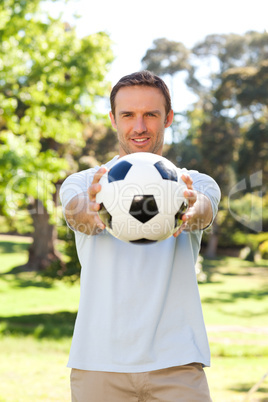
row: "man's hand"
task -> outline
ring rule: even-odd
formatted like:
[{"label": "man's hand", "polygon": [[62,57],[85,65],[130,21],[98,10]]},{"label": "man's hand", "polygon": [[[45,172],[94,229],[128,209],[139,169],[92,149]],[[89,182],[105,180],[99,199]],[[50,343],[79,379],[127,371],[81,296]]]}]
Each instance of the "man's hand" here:
[{"label": "man's hand", "polygon": [[[99,232],[105,229],[105,225],[104,224],[99,217],[98,212],[100,208],[100,203],[99,205],[96,201],[96,194],[101,190],[101,186],[99,182],[101,178],[103,175],[107,170],[105,167],[101,167],[98,171],[94,176],[92,183],[88,190],[89,202],[89,206],[90,212],[92,216],[93,221],[92,222],[94,227],[96,227],[96,230]],[[98,233],[93,233],[96,234]]]},{"label": "man's hand", "polygon": [[65,215],[68,222],[71,227],[78,231],[85,234],[91,235],[95,235],[100,233],[104,230],[105,226],[99,217],[98,212],[100,208],[100,204],[96,203],[96,194],[101,190],[101,186],[99,182],[103,175],[107,170],[104,166],[97,171],[98,172],[94,175],[92,183],[87,192],[79,194],[72,199],[68,204],[65,210]]},{"label": "man's hand", "polygon": [[186,213],[182,215],[182,220],[183,222],[179,229],[174,233],[173,237],[178,237],[182,231],[191,231],[199,229],[203,229],[209,225],[212,219],[212,209],[211,204],[208,198],[203,194],[198,192],[193,189],[193,181],[189,175],[183,174],[181,177],[187,186],[187,190],[184,191],[184,196],[188,201],[189,207]]}]

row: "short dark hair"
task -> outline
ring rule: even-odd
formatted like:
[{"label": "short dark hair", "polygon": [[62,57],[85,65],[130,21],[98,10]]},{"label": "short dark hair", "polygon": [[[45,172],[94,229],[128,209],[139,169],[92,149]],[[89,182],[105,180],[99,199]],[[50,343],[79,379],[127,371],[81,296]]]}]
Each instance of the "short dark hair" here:
[{"label": "short dark hair", "polygon": [[110,99],[111,109],[114,116],[115,116],[115,99],[116,95],[120,88],[124,87],[135,86],[147,86],[156,88],[160,89],[165,99],[165,104],[166,116],[170,112],[171,108],[171,99],[169,90],[167,86],[163,80],[152,72],[145,70],[133,73],[125,76],[121,78],[118,82],[113,88],[110,95]]}]

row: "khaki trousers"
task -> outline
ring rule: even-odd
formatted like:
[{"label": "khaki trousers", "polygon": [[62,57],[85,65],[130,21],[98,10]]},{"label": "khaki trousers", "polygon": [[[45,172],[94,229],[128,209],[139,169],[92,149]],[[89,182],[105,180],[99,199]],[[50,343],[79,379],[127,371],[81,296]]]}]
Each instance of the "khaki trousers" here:
[{"label": "khaki trousers", "polygon": [[206,376],[201,364],[196,363],[148,372],[138,373],[118,373],[94,371],[88,371],[72,369],[71,374],[71,382],[72,402],[211,402]]}]

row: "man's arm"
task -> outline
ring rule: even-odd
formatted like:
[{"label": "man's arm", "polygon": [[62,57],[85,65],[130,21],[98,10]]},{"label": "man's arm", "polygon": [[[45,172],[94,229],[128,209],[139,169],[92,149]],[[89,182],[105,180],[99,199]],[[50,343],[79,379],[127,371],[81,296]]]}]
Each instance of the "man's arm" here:
[{"label": "man's arm", "polygon": [[87,192],[81,193],[72,198],[65,208],[65,217],[69,225],[75,230],[88,235],[95,235],[100,233],[106,227],[100,219],[97,213],[101,206],[96,202],[96,194],[100,191],[101,187],[99,181],[102,176],[106,171],[106,168],[100,168],[94,176],[92,183]]},{"label": "man's arm", "polygon": [[[75,230],[88,235],[95,235],[100,233],[104,230],[105,226],[99,217],[98,212],[100,205],[96,201],[96,194],[100,191],[101,187],[99,181],[104,173],[108,170],[102,166],[94,176],[92,183],[87,192],[81,193],[72,198],[65,208],[65,217],[69,225]],[[187,190],[185,190],[184,195],[188,200],[189,205],[189,209],[182,217],[183,223],[176,233],[174,233],[174,237],[176,237],[184,230],[189,231],[206,228],[211,222],[213,215],[211,204],[209,199],[203,194],[194,190],[193,187],[193,181],[191,177],[185,174],[181,176],[187,186]]]},{"label": "man's arm", "polygon": [[211,203],[207,196],[193,189],[193,181],[190,176],[183,174],[182,179],[187,186],[187,190],[184,191],[184,195],[187,200],[188,198],[189,207],[188,211],[182,216],[183,223],[176,233],[174,233],[174,237],[177,237],[182,231],[186,231],[201,230],[206,228],[211,222],[213,217],[213,213]]}]

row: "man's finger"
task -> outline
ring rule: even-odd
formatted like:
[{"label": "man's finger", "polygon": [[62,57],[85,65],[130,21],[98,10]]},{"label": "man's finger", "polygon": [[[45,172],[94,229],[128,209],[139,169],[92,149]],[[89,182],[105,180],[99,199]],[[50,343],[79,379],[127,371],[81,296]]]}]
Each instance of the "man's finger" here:
[{"label": "man's finger", "polygon": [[187,174],[183,174],[182,173],[181,178],[187,186],[187,188],[192,190],[193,188],[193,182],[192,178],[188,175]]},{"label": "man's finger", "polygon": [[179,236],[185,228],[186,226],[186,225],[184,222],[179,228],[173,235],[175,238]]},{"label": "man's finger", "polygon": [[95,174],[93,178],[92,184],[94,184],[98,183],[102,176],[107,172],[107,168],[105,167],[101,167]]},{"label": "man's finger", "polygon": [[90,209],[94,212],[98,212],[100,209],[100,204],[99,204],[95,202],[91,202]]},{"label": "man's finger", "polygon": [[197,195],[196,191],[188,189],[184,191],[184,197],[188,200],[189,206],[189,207],[193,206],[197,199]]},{"label": "man's finger", "polygon": [[107,171],[108,170],[104,167],[101,167],[98,171],[94,176],[92,182],[92,183],[88,190],[88,193],[90,201],[95,202],[96,198],[96,194],[101,190],[101,186],[99,183],[99,182],[101,178]]},{"label": "man's finger", "polygon": [[91,202],[95,202],[96,198],[96,194],[101,190],[101,185],[98,183],[94,183],[96,184],[93,184],[89,187],[88,192],[89,198]]}]

